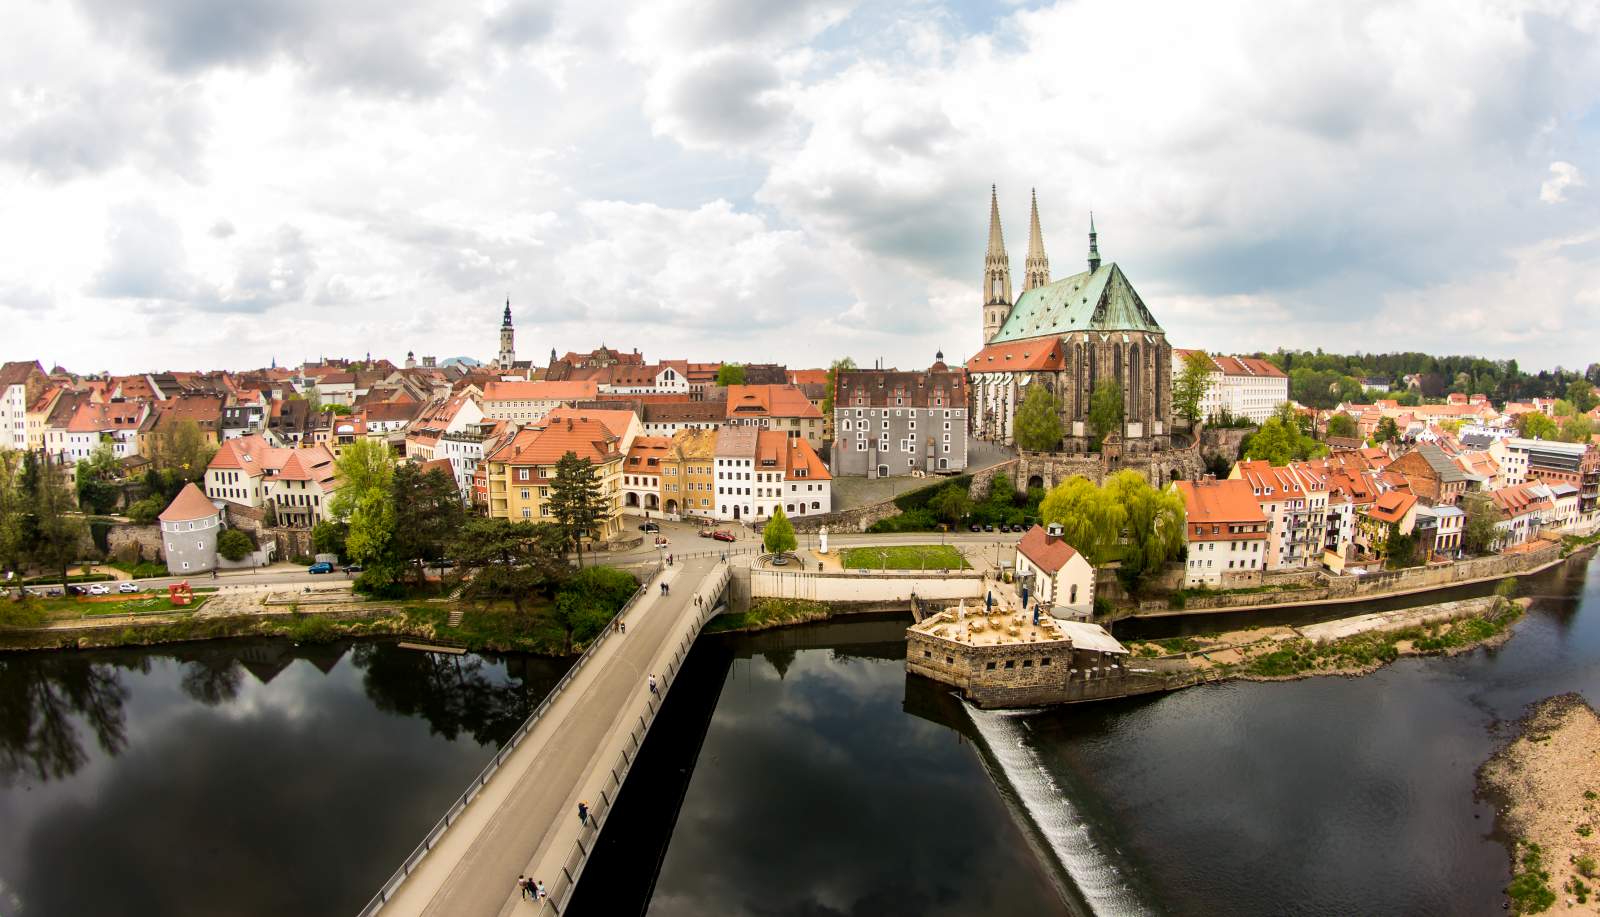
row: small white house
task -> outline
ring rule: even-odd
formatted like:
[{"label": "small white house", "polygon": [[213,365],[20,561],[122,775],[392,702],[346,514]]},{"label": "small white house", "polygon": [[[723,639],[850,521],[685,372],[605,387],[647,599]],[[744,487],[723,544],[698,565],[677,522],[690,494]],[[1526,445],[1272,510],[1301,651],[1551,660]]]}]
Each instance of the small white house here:
[{"label": "small white house", "polygon": [[1065,541],[1060,524],[1052,524],[1047,528],[1035,525],[1024,535],[1017,549],[1016,573],[1019,586],[1027,586],[1031,591],[1032,599],[1049,608],[1052,615],[1059,618],[1085,620],[1092,618],[1095,576],[1094,568],[1077,550]]}]

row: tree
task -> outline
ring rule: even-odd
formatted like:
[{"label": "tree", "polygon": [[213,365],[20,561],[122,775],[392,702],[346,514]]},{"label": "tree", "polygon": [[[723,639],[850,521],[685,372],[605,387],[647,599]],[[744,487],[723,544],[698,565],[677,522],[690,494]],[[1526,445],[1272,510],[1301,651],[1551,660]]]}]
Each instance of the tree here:
[{"label": "tree", "polygon": [[1396,421],[1391,417],[1384,417],[1379,420],[1373,438],[1374,443],[1382,443],[1399,440],[1400,434]]},{"label": "tree", "polygon": [[1572,402],[1565,399],[1557,399],[1552,407],[1551,413],[1554,417],[1560,418],[1575,416],[1578,412],[1575,406]]},{"label": "tree", "polygon": [[1126,586],[1135,591],[1146,577],[1158,570],[1185,547],[1185,502],[1177,490],[1159,490],[1152,486],[1136,471],[1124,470],[1110,477],[1102,488],[1110,499],[1123,510],[1125,546],[1118,572]]},{"label": "tree", "polygon": [[972,513],[973,503],[966,491],[954,484],[947,484],[936,492],[928,501],[927,508],[938,518],[953,525]]},{"label": "tree", "polygon": [[83,519],[73,513],[73,499],[66,482],[64,470],[47,465],[39,468],[32,513],[34,523],[29,552],[34,563],[43,569],[59,573],[62,584],[66,584],[69,568],[78,558],[87,529]]},{"label": "tree", "polygon": [[1468,554],[1486,554],[1492,551],[1499,537],[1497,526],[1500,520],[1500,514],[1491,497],[1485,493],[1473,493],[1465,496],[1462,501],[1465,517],[1463,523],[1462,546]]},{"label": "tree", "polygon": [[1328,420],[1326,432],[1326,437],[1354,438],[1358,436],[1358,430],[1355,418],[1343,412],[1332,415]]},{"label": "tree", "polygon": [[1034,452],[1051,452],[1058,448],[1063,432],[1059,414],[1060,408],[1058,399],[1041,384],[1034,383],[1029,385],[1015,419],[1015,440],[1021,449]]},{"label": "tree", "polygon": [[1065,540],[1096,566],[1113,560],[1113,546],[1117,543],[1126,520],[1126,510],[1115,502],[1106,491],[1084,477],[1074,475],[1050,490],[1042,501],[1040,509],[1041,521],[1046,524],[1056,523],[1062,526]]},{"label": "tree", "polygon": [[119,495],[119,490],[114,482],[119,468],[112,446],[103,441],[86,460],[80,460],[76,467],[76,490],[79,507],[86,513],[104,514],[114,509]]},{"label": "tree", "polygon": [[1191,351],[1184,359],[1183,368],[1172,383],[1172,406],[1174,413],[1188,420],[1192,426],[1201,420],[1201,403],[1211,381],[1210,375],[1214,368],[1211,358],[1203,351]]},{"label": "tree", "polygon": [[197,481],[202,479],[205,471],[216,451],[196,422],[192,420],[182,420],[159,431],[154,438],[152,461],[155,468],[169,473],[179,481]]},{"label": "tree", "polygon": [[720,386],[737,385],[745,384],[745,367],[740,364],[722,364],[719,369],[716,378],[716,385]]},{"label": "tree", "polygon": [[351,516],[359,502],[375,491],[387,493],[390,488],[394,470],[393,458],[386,444],[377,440],[361,438],[344,447],[335,464],[340,484],[329,504],[330,513],[337,519],[346,520]]},{"label": "tree", "polygon": [[537,596],[552,597],[573,575],[563,555],[567,538],[556,526],[504,519],[474,518],[462,525],[448,553],[461,573],[463,595],[474,600],[502,599],[511,601],[519,616],[527,599]]},{"label": "tree", "polygon": [[763,527],[763,545],[769,554],[785,554],[794,551],[797,546],[796,532],[781,506],[776,506],[772,516]]},{"label": "tree", "polygon": [[453,540],[465,516],[458,489],[453,477],[436,468],[421,474],[419,465],[408,463],[396,468],[391,484],[395,515],[395,534],[393,547],[396,557],[420,574],[423,566],[430,561],[443,561],[446,546]]},{"label": "tree", "polygon": [[1103,380],[1094,387],[1090,401],[1089,422],[1094,435],[1094,449],[1099,450],[1108,434],[1121,432],[1124,416],[1123,394],[1120,384],[1113,380]]},{"label": "tree", "polygon": [[132,523],[139,525],[148,525],[156,523],[160,514],[165,508],[168,502],[158,495],[152,495],[141,499],[129,505],[125,513]]},{"label": "tree", "polygon": [[24,521],[29,515],[27,497],[22,484],[23,459],[19,453],[9,450],[0,450],[0,572],[21,570],[24,551]]},{"label": "tree", "polygon": [[1564,441],[1574,443],[1585,443],[1590,440],[1593,430],[1593,422],[1585,415],[1578,415],[1564,419],[1560,425],[1559,438]]},{"label": "tree", "polygon": [[833,361],[828,370],[826,390],[821,406],[821,411],[826,418],[831,418],[833,412],[838,373],[856,370],[857,366],[851,357],[845,357]]},{"label": "tree", "polygon": [[597,633],[606,624],[637,590],[638,584],[632,575],[613,567],[599,566],[579,571],[557,594],[552,616],[564,633],[566,654],[572,654],[575,638],[586,639]]},{"label": "tree", "polygon": [[[1600,404],[1600,396],[1596,395],[1595,385],[1587,379],[1578,379],[1568,384],[1566,391],[1566,400],[1571,402],[1579,413],[1586,413]],[[1596,369],[1595,363],[1590,365],[1591,372]]]},{"label": "tree", "polygon": [[229,561],[237,562],[242,560],[255,549],[255,545],[245,533],[238,529],[227,529],[219,535],[217,545],[217,553]]},{"label": "tree", "polygon": [[1534,411],[1529,411],[1516,416],[1516,425],[1520,436],[1525,438],[1551,440],[1559,438],[1559,429],[1555,421],[1541,413]]},{"label": "tree", "polygon": [[596,469],[588,458],[580,458],[569,450],[557,463],[555,476],[550,486],[549,504],[555,521],[578,551],[578,566],[582,567],[583,537],[594,537],[594,528],[603,517],[605,509],[601,486]]},{"label": "tree", "polygon": [[1276,415],[1267,419],[1256,433],[1249,437],[1244,444],[1244,458],[1254,460],[1265,460],[1276,466],[1286,465],[1293,461],[1303,461],[1325,452],[1327,448],[1301,431],[1296,422],[1286,423],[1281,416]]},{"label": "tree", "polygon": [[320,521],[312,529],[311,535],[313,551],[317,554],[332,554],[342,558],[347,557],[348,524],[332,521]]}]

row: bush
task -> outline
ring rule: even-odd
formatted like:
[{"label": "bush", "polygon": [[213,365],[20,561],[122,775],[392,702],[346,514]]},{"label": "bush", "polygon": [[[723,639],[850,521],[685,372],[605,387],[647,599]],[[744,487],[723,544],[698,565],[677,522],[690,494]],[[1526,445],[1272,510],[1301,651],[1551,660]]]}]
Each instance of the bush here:
[{"label": "bush", "polygon": [[927,531],[937,530],[938,523],[930,511],[924,508],[919,508],[877,521],[868,527],[867,532],[876,534],[887,533]]},{"label": "bush", "polygon": [[239,529],[228,529],[219,535],[216,552],[224,558],[233,562],[241,561],[253,551],[255,546],[248,536]]},{"label": "bush", "polygon": [[930,500],[944,487],[954,486],[964,490],[970,489],[971,475],[962,475],[952,478],[946,479],[900,495],[894,498],[894,504],[903,511],[909,511],[926,508]]},{"label": "bush", "polygon": [[135,524],[142,525],[154,524],[165,507],[165,502],[161,496],[153,495],[131,503],[126,512],[127,517]]},{"label": "bush", "polygon": [[1556,897],[1548,885],[1550,874],[1543,866],[1541,849],[1538,844],[1526,844],[1520,860],[1520,870],[1514,872],[1513,879],[1506,889],[1513,913],[1530,914],[1545,911],[1555,903]]},{"label": "bush", "polygon": [[[69,575],[66,579],[67,584],[111,581],[117,578],[109,574],[90,573],[86,574],[81,573]],[[57,585],[62,583],[61,577],[53,575],[44,575],[26,579],[23,585]]]}]

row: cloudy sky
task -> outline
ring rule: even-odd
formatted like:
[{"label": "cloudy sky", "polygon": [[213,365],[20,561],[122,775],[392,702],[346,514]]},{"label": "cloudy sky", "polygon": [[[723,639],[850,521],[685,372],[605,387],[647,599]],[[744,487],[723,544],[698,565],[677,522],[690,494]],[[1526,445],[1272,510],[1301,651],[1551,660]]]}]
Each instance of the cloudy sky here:
[{"label": "cloudy sky", "polygon": [[1229,350],[1293,347],[1483,353],[1533,366],[1584,366],[1600,354],[1600,4],[1487,0],[958,3],[803,0],[655,0],[630,6],[595,0],[228,0],[17,0],[0,47],[0,352],[84,371],[255,366],[327,355],[493,355],[501,303],[510,295],[523,358],[608,343],[658,356],[822,364],[839,354],[911,366],[976,350],[989,186],[997,182],[1017,286],[1025,253],[1028,189],[1037,187],[1054,276],[1081,270],[1088,210],[1094,209],[1104,256],[1122,265],[1177,345]]}]

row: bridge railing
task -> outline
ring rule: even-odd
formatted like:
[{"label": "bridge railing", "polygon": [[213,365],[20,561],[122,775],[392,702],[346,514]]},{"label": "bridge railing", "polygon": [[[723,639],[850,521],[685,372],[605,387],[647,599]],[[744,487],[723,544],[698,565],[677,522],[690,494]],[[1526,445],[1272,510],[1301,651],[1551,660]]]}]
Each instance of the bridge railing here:
[{"label": "bridge railing", "polygon": [[630,730],[629,739],[611,767],[600,793],[600,800],[590,806],[588,817],[553,883],[547,887],[548,895],[541,903],[541,914],[560,915],[569,904],[585,866],[598,841],[604,820],[608,817],[632,766],[636,761],[643,742],[702,627],[715,613],[715,598],[728,585],[731,575],[724,566],[721,574],[714,581],[702,585],[692,600],[698,609],[692,627],[680,640],[664,674],[658,681],[658,696],[647,698],[645,711],[637,717]]},{"label": "bridge railing", "polygon": [[444,835],[449,826],[454,822],[532,730],[538,721],[612,634],[616,632],[616,625],[645,594],[660,574],[659,570],[651,573],[556,684],[467,788],[455,800],[442,818],[428,831],[423,840],[403,861],[401,865],[385,882],[376,894],[359,913],[357,917],[369,917],[380,910]]}]

